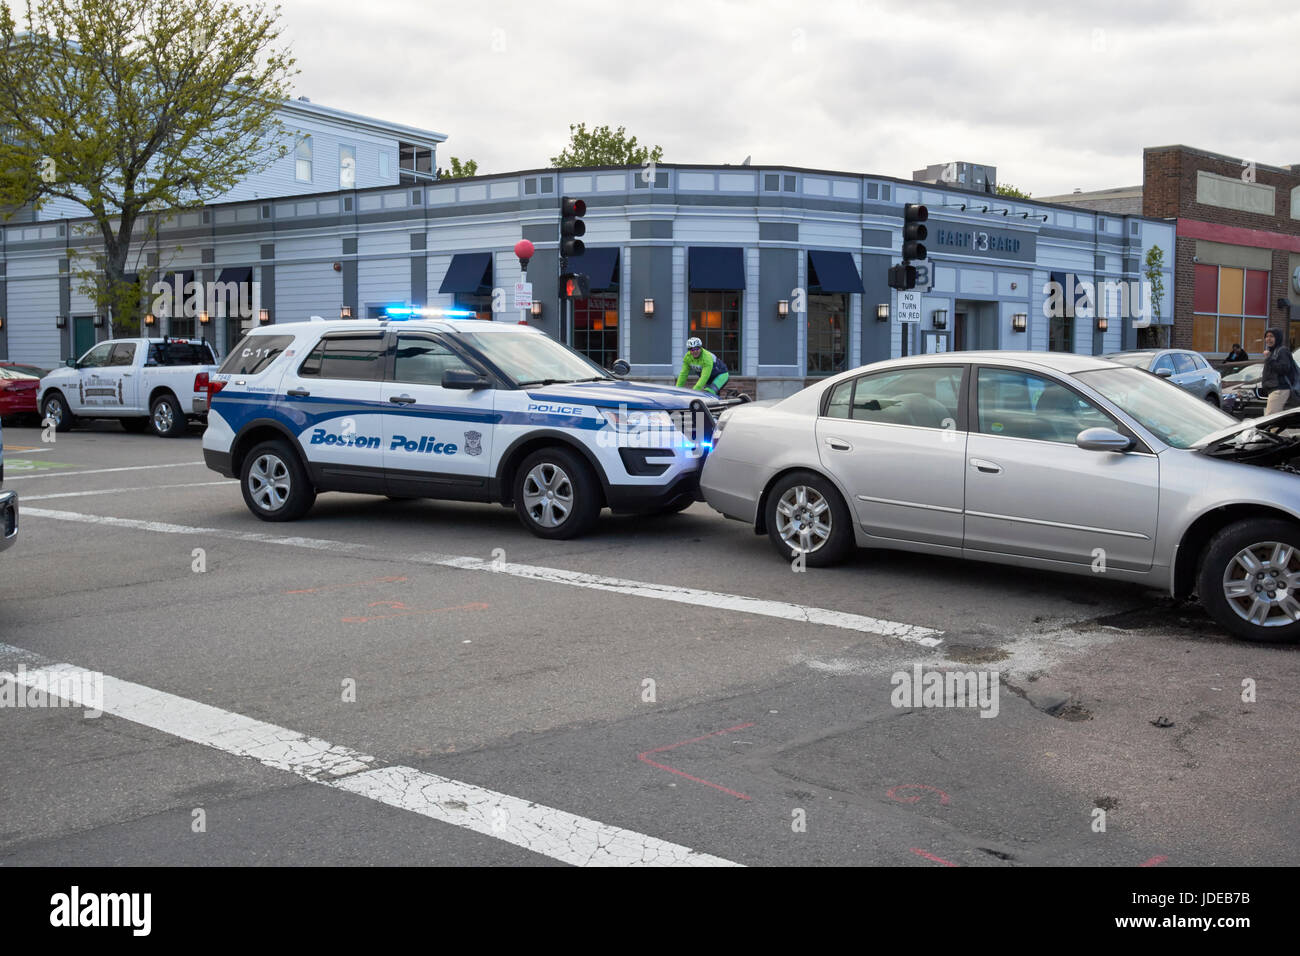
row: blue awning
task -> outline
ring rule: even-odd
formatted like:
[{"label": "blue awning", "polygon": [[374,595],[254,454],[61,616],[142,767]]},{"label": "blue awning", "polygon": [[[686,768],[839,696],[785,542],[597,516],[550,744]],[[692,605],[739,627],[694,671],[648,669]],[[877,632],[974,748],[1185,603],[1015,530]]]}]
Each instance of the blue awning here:
[{"label": "blue awning", "polygon": [[619,260],[619,251],[618,247],[606,248],[597,248],[587,247],[582,256],[570,260],[570,268],[588,275],[592,291],[601,291],[613,288],[617,283],[617,268]]},{"label": "blue awning", "polygon": [[464,253],[454,255],[444,279],[439,289],[439,293],[461,293],[474,294],[492,286],[490,253]]},{"label": "blue awning", "polygon": [[864,288],[855,263],[851,254],[847,252],[810,250],[808,254],[809,262],[809,287],[819,287],[822,293],[864,293]]},{"label": "blue awning", "polygon": [[743,255],[743,250],[738,247],[693,247],[688,250],[689,274],[689,288],[693,290],[742,290],[746,289]]},{"label": "blue awning", "polygon": [[252,267],[232,267],[223,269],[219,275],[217,281],[221,283],[248,283],[252,281]]}]

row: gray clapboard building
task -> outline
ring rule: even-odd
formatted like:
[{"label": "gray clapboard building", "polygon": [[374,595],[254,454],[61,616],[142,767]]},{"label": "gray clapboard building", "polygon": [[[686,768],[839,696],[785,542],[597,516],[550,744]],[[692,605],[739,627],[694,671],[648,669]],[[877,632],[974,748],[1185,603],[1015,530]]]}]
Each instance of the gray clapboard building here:
[{"label": "gray clapboard building", "polygon": [[[169,216],[146,255],[167,295],[151,299],[149,334],[205,335],[225,352],[254,324],[320,317],[377,316],[392,306],[453,310],[482,319],[533,323],[604,364],[627,357],[637,378],[674,376],[687,337],[697,335],[741,378],[754,378],[759,396],[788,394],[813,378],[877,360],[922,351],[986,348],[1104,352],[1135,345],[1134,315],[1147,249],[1159,244],[1166,252],[1165,296],[1136,321],[1171,321],[1173,227],[1170,222],[985,194],[963,188],[871,175],[800,168],[661,164],[656,168],[539,169],[456,180],[422,180],[213,204]],[[51,366],[79,352],[88,339],[107,336],[69,270],[68,244],[78,222],[73,218],[4,227],[0,261],[0,356]],[[591,296],[575,303],[572,328],[561,326],[558,296],[558,207],[562,194],[587,200],[586,254],[570,266],[591,276]],[[904,203],[923,203],[929,208],[928,275],[906,303],[887,284],[887,268],[898,260]],[[513,310],[514,285],[523,278],[512,247],[522,237],[538,248],[527,272],[540,315]],[[174,292],[202,291],[215,282],[242,294],[179,302]]]}]

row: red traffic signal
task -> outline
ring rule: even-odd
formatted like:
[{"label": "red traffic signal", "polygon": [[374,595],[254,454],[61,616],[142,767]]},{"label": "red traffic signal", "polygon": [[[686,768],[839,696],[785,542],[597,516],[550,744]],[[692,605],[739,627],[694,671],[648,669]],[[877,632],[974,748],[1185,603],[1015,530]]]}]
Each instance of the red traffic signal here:
[{"label": "red traffic signal", "polygon": [[560,245],[560,255],[565,258],[582,255],[585,250],[585,245],[579,237],[585,235],[586,227],[582,219],[588,209],[584,200],[565,196],[561,200]]}]

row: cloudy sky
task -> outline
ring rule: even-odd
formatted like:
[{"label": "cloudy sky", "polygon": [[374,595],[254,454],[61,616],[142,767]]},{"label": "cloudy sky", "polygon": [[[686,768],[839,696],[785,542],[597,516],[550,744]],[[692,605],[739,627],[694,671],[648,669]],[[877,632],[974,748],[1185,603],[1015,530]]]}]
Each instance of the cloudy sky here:
[{"label": "cloudy sky", "polygon": [[926,164],[959,160],[995,165],[1001,180],[1040,195],[1141,183],[1143,146],[1183,143],[1273,166],[1300,163],[1300,74],[1294,64],[1300,33],[1300,6],[1288,0],[1150,2],[1139,0],[1010,0],[958,3],[941,0],[655,0],[535,0],[280,0],[287,39],[299,61],[294,92],[315,102],[446,133],[440,158],[476,158],[481,174],[544,166],[567,142],[570,123],[623,125],[643,143],[662,145],[667,162],[783,164],[907,177]]}]

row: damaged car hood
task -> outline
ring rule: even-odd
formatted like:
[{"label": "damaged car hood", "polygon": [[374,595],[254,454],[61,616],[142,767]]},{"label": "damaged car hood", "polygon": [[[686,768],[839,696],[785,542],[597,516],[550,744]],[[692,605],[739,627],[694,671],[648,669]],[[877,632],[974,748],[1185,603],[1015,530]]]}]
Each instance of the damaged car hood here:
[{"label": "damaged car hood", "polygon": [[1300,409],[1290,409],[1267,416],[1242,422],[1210,434],[1192,446],[1192,450],[1208,456],[1268,466],[1285,463],[1300,456]]}]

